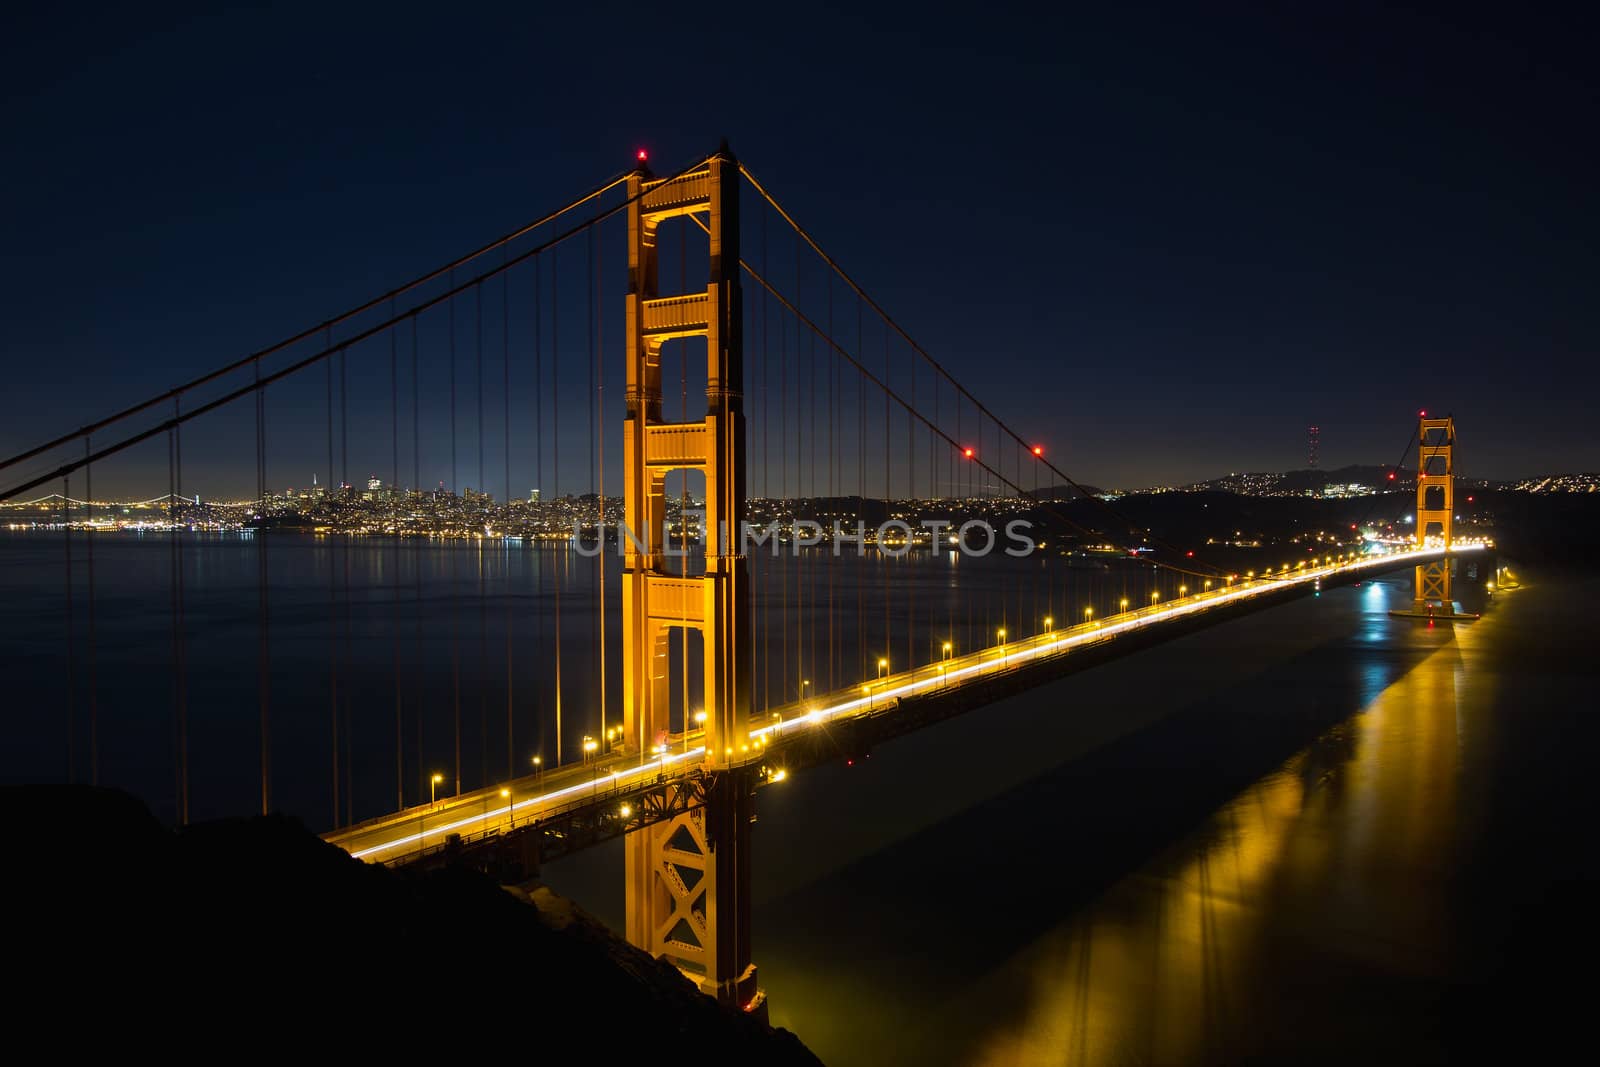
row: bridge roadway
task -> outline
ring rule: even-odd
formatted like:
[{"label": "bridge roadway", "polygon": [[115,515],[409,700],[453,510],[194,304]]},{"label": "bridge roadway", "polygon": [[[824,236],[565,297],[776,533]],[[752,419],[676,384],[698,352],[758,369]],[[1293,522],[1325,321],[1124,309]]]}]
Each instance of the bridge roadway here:
[{"label": "bridge roadway", "polygon": [[[636,754],[606,754],[378,818],[323,835],[358,858],[397,866],[441,856],[448,848],[539,829],[546,838],[566,839],[565,850],[632,830],[673,813],[662,806],[673,785],[692,795],[703,782],[704,736],[698,731],[670,737],[664,751],[641,758]],[[773,769],[758,780],[767,783],[783,780],[779,752],[795,741],[815,740],[823,728],[859,719],[891,717],[907,699],[951,693],[1035,665],[1058,661],[1133,632],[1158,641],[1166,630],[1177,637],[1201,617],[1224,609],[1263,607],[1278,602],[1287,591],[1306,592],[1322,583],[1347,582],[1445,556],[1442,547],[1369,554],[1352,560],[1298,568],[1287,576],[1235,581],[1164,603],[1141,607],[958,656],[773,710],[765,721],[751,724],[749,750],[734,754],[734,763],[757,764]],[[1483,546],[1458,543],[1450,551],[1457,556]]]}]

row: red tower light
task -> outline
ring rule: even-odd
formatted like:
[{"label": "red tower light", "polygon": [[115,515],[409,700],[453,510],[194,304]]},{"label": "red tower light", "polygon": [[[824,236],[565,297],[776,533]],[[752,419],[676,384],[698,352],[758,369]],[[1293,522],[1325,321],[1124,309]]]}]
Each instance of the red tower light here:
[{"label": "red tower light", "polygon": [[1419,410],[1419,418],[1426,418],[1426,410]]},{"label": "red tower light", "polygon": [[964,457],[970,459],[974,457],[974,450],[969,447],[963,449],[963,453]]},{"label": "red tower light", "polygon": [[1034,445],[1032,449],[1033,454],[1036,456],[1042,456],[1043,450],[1042,446],[1038,445]]},{"label": "red tower light", "polygon": [[644,163],[648,161],[648,153],[646,149],[641,148],[637,150],[636,157],[639,163]]},{"label": "red tower light", "polygon": [[1393,471],[1388,474],[1388,480],[1396,480],[1396,475]]}]

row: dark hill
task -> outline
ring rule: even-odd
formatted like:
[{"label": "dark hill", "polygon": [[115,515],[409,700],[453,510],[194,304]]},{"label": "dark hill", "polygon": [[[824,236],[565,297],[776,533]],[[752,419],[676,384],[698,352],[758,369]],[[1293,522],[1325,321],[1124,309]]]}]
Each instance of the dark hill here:
[{"label": "dark hill", "polygon": [[464,870],[412,875],[358,862],[286,817],[264,817],[216,822],[173,831],[159,824],[137,800],[114,790],[39,786],[0,789],[12,826],[6,871],[9,965],[23,1004],[80,1022],[73,1033],[40,1030],[53,1048],[82,1050],[84,1040],[202,1054],[254,1052],[259,1044],[295,1043],[319,1058],[333,1048],[389,1055],[441,1043],[481,1055],[514,1051],[524,1059],[648,1060],[678,1045],[706,1062],[818,1063],[796,1037],[705,998],[673,967],[631,947],[587,915],[542,888],[526,894]]}]

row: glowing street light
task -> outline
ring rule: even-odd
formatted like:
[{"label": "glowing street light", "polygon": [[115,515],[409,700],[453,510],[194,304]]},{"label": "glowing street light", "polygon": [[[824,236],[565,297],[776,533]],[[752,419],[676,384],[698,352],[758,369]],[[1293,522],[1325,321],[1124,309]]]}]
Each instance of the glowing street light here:
[{"label": "glowing street light", "polygon": [[942,659],[948,661],[953,656],[953,645],[951,641],[945,641],[942,645]]},{"label": "glowing street light", "polygon": [[1128,598],[1124,597],[1120,601],[1120,607],[1122,612],[1124,613],[1128,610],[1129,604]]},{"label": "glowing street light", "polygon": [[439,773],[435,773],[431,776],[430,783],[430,804],[436,803],[436,791],[437,787],[443,780],[443,775]]},{"label": "glowing street light", "polygon": [[531,761],[536,773],[538,782],[542,785],[543,770],[542,759],[541,755],[535,754]]},{"label": "glowing street light", "polygon": [[1186,595],[1186,585],[1180,584],[1179,589],[1178,589],[1180,598]]},{"label": "glowing street light", "polygon": [[1086,607],[1084,611],[1084,616],[1086,623],[1092,620],[1093,612],[1092,606],[1090,607]]},{"label": "glowing street light", "polygon": [[1043,621],[1046,628],[1047,635],[1053,632],[1053,617],[1049,616],[1046,616]]},{"label": "glowing street light", "polygon": [[806,688],[811,685],[810,679],[802,679],[800,685],[799,700],[803,702],[805,698]]},{"label": "glowing street light", "polygon": [[507,802],[508,825],[514,826],[514,806],[510,803],[511,793],[510,788],[502,788],[500,791],[500,797]]},{"label": "glowing street light", "polygon": [[598,742],[592,737],[588,735],[584,735],[582,739],[582,749],[586,761],[596,753],[599,747]]},{"label": "glowing street light", "polygon": [[886,676],[889,666],[889,662],[887,658],[880,658],[877,665],[878,669],[878,679],[881,680]]}]

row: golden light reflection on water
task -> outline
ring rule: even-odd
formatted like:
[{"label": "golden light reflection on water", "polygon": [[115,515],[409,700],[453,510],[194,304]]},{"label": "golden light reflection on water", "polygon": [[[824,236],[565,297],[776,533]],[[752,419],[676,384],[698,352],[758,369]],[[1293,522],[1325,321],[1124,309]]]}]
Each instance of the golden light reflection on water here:
[{"label": "golden light reflection on water", "polygon": [[1362,710],[1215,813],[1201,830],[1114,886],[1081,915],[1034,942],[981,983],[983,1000],[1016,1005],[961,1058],[977,1065],[1224,1063],[1293,1050],[1291,1019],[1332,983],[1358,982],[1362,973],[1439,979],[1448,973],[1447,917],[1426,883],[1446,867],[1456,816],[1458,650],[1449,632],[1432,635],[1439,646]]}]

